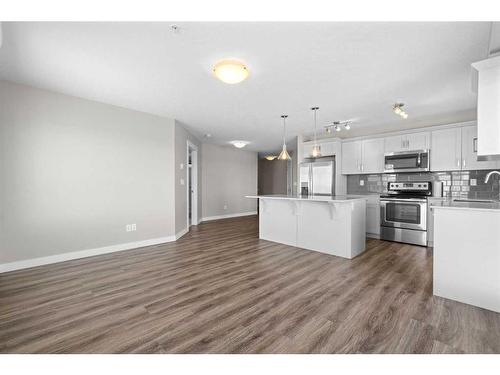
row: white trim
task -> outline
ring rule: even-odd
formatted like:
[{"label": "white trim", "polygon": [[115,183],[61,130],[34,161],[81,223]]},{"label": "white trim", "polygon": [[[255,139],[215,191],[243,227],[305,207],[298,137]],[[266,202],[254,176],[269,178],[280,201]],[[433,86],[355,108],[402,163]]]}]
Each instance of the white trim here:
[{"label": "white trim", "polygon": [[367,238],[380,239],[380,235],[379,234],[367,233],[366,232],[366,236]]},{"label": "white trim", "polygon": [[[192,221],[199,222],[198,201],[198,147],[189,140],[186,140],[186,165],[188,165],[188,168],[186,168],[186,204],[187,209],[186,214],[186,225],[189,231],[190,225],[198,225],[196,224],[190,224],[189,215],[189,198],[191,194],[189,187],[189,172],[191,169],[191,179],[192,185],[194,192],[192,196],[191,202],[192,208],[191,217]],[[189,151],[191,148],[193,152],[191,163],[189,163]]]},{"label": "white trim", "polygon": [[175,237],[175,241],[182,237],[183,236],[187,233],[189,232],[189,228],[185,228],[183,229],[177,233],[176,233]]},{"label": "white trim", "polygon": [[255,215],[257,215],[257,211],[252,211],[248,212],[238,213],[232,214],[218,215],[216,216],[204,217],[203,216],[202,221],[208,221],[221,219],[237,217]]},{"label": "white trim", "polygon": [[50,264],[99,255],[128,250],[165,243],[177,241],[175,240],[180,237],[188,231],[185,229],[174,236],[170,236],[121,244],[114,245],[91,249],[53,255],[49,256],[30,259],[7,263],[0,264],[0,273]]}]

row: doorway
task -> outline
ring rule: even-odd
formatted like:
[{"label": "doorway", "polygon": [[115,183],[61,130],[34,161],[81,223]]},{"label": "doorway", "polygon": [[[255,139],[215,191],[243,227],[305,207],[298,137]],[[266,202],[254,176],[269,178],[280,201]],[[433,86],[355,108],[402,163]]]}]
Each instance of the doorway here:
[{"label": "doorway", "polygon": [[187,168],[187,174],[186,178],[187,184],[187,227],[189,231],[191,225],[198,225],[198,148],[194,144],[187,140],[187,158],[186,162]]}]

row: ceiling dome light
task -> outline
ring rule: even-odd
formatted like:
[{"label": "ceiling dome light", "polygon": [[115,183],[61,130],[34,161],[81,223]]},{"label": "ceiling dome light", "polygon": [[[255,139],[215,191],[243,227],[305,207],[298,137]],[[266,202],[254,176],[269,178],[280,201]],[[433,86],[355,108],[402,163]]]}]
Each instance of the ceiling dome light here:
[{"label": "ceiling dome light", "polygon": [[269,161],[271,161],[277,158],[277,156],[273,155],[267,155],[269,156],[265,156],[265,159]]},{"label": "ceiling dome light", "polygon": [[215,76],[220,80],[225,83],[230,84],[236,84],[241,82],[247,78],[249,74],[247,67],[242,63],[238,61],[234,60],[223,60],[216,64],[213,70]]},{"label": "ceiling dome light", "polygon": [[250,143],[246,141],[231,141],[230,143],[235,147],[240,149],[244,147]]}]

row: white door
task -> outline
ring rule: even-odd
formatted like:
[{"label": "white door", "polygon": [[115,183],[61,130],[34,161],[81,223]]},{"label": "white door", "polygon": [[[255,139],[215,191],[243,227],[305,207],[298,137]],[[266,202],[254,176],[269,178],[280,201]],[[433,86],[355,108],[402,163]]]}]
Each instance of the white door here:
[{"label": "white door", "polygon": [[361,167],[362,173],[384,173],[384,150],[385,142],[383,138],[378,138],[362,141],[362,165]]},{"label": "white door", "polygon": [[432,171],[440,171],[461,170],[461,128],[453,128],[451,129],[437,130],[432,132],[431,149],[430,151],[431,161],[430,167]]},{"label": "white door", "polygon": [[385,140],[385,153],[398,152],[405,150],[403,147],[403,137],[401,136],[392,136],[390,137],[386,137]]},{"label": "white door", "polygon": [[342,142],[342,174],[357,174],[361,173],[361,141],[354,141],[350,142]]},{"label": "white door", "polygon": [[462,127],[462,169],[465,170],[494,169],[498,168],[498,161],[477,161],[477,143],[478,139],[477,134],[477,127],[472,125],[473,126],[468,126]]},{"label": "white door", "polygon": [[404,137],[406,137],[406,146],[408,150],[419,150],[428,149],[429,147],[430,132],[422,132],[420,133],[416,133],[408,134]]}]

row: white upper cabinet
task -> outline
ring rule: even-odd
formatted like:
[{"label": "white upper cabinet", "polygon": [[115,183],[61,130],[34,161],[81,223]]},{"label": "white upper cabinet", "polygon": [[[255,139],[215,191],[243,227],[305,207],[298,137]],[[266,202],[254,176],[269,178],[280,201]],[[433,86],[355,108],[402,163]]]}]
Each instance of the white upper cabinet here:
[{"label": "white upper cabinet", "polygon": [[384,138],[374,138],[376,139],[363,140],[362,143],[362,166],[361,164],[362,173],[384,173]]},{"label": "white upper cabinet", "polygon": [[462,134],[461,132],[462,158],[462,170],[470,170],[491,169],[495,169],[499,167],[500,163],[497,161],[477,161],[478,133],[477,127],[472,125],[473,126],[466,126],[461,128]]},{"label": "white upper cabinet", "polygon": [[420,132],[418,133],[414,133],[405,135],[406,139],[407,150],[411,151],[414,150],[420,150],[429,149],[430,145],[430,132]]},{"label": "white upper cabinet", "polygon": [[404,147],[403,137],[400,135],[397,136],[385,137],[385,153],[398,152],[400,152],[404,150],[403,145]]},{"label": "white upper cabinet", "polygon": [[373,139],[356,141],[344,142],[342,145],[342,174],[352,174],[375,173],[383,173],[384,167],[384,138]]},{"label": "white upper cabinet", "polygon": [[396,136],[386,137],[385,140],[385,153],[398,152],[428,149],[430,145],[430,132],[419,132],[417,133],[413,133],[400,135]]},{"label": "white upper cabinet", "polygon": [[450,129],[437,130],[432,132],[432,138],[430,154],[430,160],[431,158],[430,167],[431,171],[446,171],[461,170],[461,128],[452,128]]},{"label": "white upper cabinet", "polygon": [[348,142],[342,142],[342,174],[358,174],[362,173],[361,168],[362,148],[361,141],[352,141]]},{"label": "white upper cabinet", "polygon": [[[320,147],[321,155],[322,157],[335,155],[335,150],[336,146],[335,142],[317,142]],[[303,147],[302,150],[303,154],[302,158],[307,158],[311,157],[312,149],[314,145],[314,142],[305,142],[307,143],[303,143]]]},{"label": "white upper cabinet", "polygon": [[478,154],[482,156],[489,155],[500,155],[500,108],[499,104],[500,100],[500,56],[497,56],[471,64],[478,72],[478,92],[477,113],[478,135]]}]

